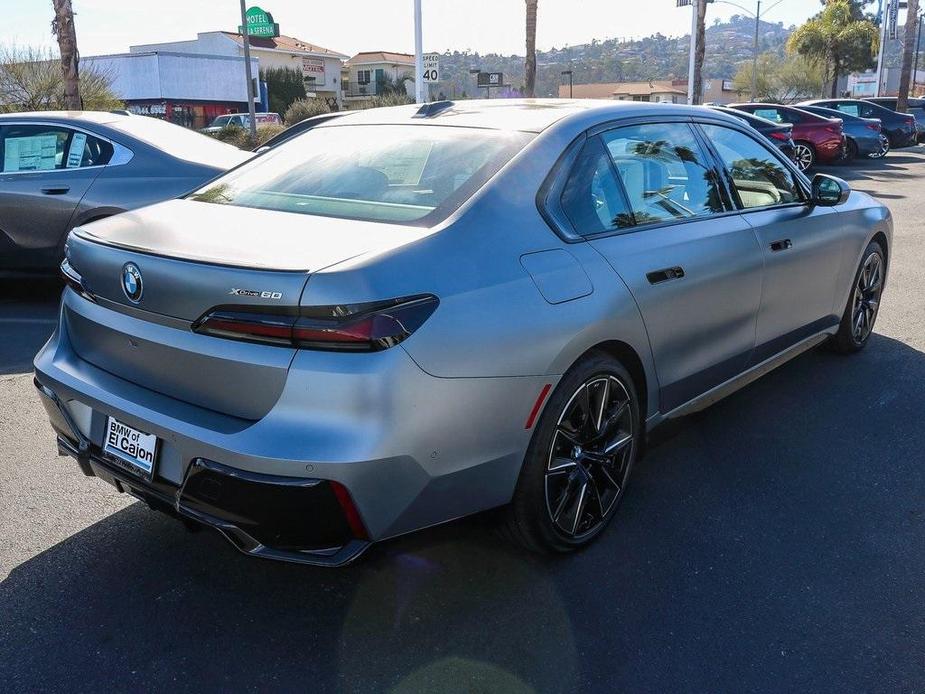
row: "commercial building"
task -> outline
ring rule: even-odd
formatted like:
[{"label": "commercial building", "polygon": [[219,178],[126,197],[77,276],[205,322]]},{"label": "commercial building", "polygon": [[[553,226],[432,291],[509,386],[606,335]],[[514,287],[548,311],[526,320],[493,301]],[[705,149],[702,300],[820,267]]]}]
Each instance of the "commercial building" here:
[{"label": "commercial building", "polygon": [[[81,59],[81,66],[104,75],[110,81],[112,90],[130,112],[159,118],[187,127],[202,128],[219,115],[247,111],[247,90],[243,57],[181,53],[165,51],[134,51],[130,53],[100,56],[89,56]],[[258,74],[259,62],[252,57],[252,69],[254,76]]]},{"label": "commercial building", "polygon": [[360,52],[347,60],[342,69],[343,94],[348,106],[352,103],[359,102],[395,89],[401,85],[409,96],[414,95],[415,61],[414,55],[384,51]]},{"label": "commercial building", "polygon": [[[341,96],[340,81],[342,64],[349,56],[290,36],[281,35],[276,37],[249,36],[251,57],[258,60],[260,68],[286,67],[302,72],[307,93],[328,100],[333,105],[338,104]],[[243,58],[243,36],[239,33],[223,31],[198,32],[196,39],[173,42],[132,46],[129,50],[133,53],[160,52],[164,51],[189,55],[210,55]]]}]

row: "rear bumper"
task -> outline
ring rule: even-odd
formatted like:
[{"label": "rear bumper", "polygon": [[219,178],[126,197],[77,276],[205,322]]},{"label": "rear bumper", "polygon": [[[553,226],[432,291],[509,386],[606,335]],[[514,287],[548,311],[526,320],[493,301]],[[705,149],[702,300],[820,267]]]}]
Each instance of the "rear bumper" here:
[{"label": "rear bumper", "polygon": [[839,137],[820,141],[814,144],[817,158],[821,162],[828,162],[835,161],[842,158],[845,153],[846,139],[843,137]]},{"label": "rear bumper", "polygon": [[[80,441],[69,430],[78,429],[97,465],[136,492],[158,491],[160,483],[168,484],[169,506],[186,517],[197,508],[176,499],[200,461],[214,462],[232,473],[336,484],[348,492],[367,536],[353,538],[373,542],[509,503],[532,431],[524,425],[544,385],[558,383],[558,376],[530,376],[503,378],[438,378],[423,371],[401,346],[376,353],[297,352],[277,401],[260,420],[241,419],[175,399],[133,383],[82,359],[70,341],[68,320],[62,319],[55,333],[34,360],[36,378],[54,407],[45,406],[56,432],[79,449]],[[152,484],[114,466],[100,452],[108,416],[158,438],[159,445]],[[70,303],[83,300],[67,288],[61,315],[66,317]],[[246,388],[239,388],[237,397],[247,398]]]},{"label": "rear bumper", "polygon": [[251,473],[246,474],[215,462],[202,459],[192,461],[181,484],[177,485],[156,476],[147,481],[123,469],[120,462],[84,437],[63,404],[51,390],[36,379],[35,384],[56,435],[59,454],[73,457],[85,475],[97,477],[113,485],[119,492],[128,493],[145,502],[152,508],[180,518],[195,521],[218,530],[239,550],[249,555],[297,563],[326,566],[344,565],[359,556],[371,543],[356,536],[358,529],[350,527],[349,510],[343,506],[343,499],[327,480],[287,478]]},{"label": "rear bumper", "polygon": [[890,140],[891,147],[895,149],[904,147],[913,146],[918,143],[918,127],[911,127],[907,128],[903,127],[890,130],[887,134]]}]

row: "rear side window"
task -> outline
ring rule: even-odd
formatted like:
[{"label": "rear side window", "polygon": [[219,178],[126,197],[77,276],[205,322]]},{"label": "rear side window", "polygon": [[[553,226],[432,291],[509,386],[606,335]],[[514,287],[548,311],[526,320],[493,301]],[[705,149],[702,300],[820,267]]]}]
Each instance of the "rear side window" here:
[{"label": "rear side window", "polygon": [[705,124],[701,126],[730,175],[735,194],[743,208],[755,208],[799,202],[801,197],[795,178],[772,151],[754,139],[740,132],[727,127]]},{"label": "rear side window", "polygon": [[109,161],[113,153],[112,145],[105,141],[84,133],[57,126],[41,125],[10,125],[0,127],[0,151],[2,151],[2,173],[9,173],[35,171],[51,171],[103,165]]},{"label": "rear side window", "polygon": [[707,164],[708,160],[689,125],[682,123],[663,123],[622,127],[601,135],[623,185],[636,225],[700,217],[723,212],[724,209],[713,169]]},{"label": "rear side window", "polygon": [[562,210],[579,234],[588,235],[626,228],[634,224],[634,218],[626,204],[608,154],[598,137],[592,137],[584,145],[570,173],[561,195]]},{"label": "rear side window", "polygon": [[432,125],[347,125],[315,128],[282,144],[193,194],[193,200],[306,214],[383,222],[429,225],[443,219],[492,176],[533,137],[527,133]]},{"label": "rear side window", "polygon": [[765,108],[756,108],[752,113],[755,115],[777,123],[783,123],[784,119],[779,111],[775,108]]}]

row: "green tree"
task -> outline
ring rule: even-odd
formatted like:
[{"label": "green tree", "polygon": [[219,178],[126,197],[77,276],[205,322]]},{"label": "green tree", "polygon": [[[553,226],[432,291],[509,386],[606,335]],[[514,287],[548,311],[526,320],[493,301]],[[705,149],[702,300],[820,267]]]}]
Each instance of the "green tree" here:
[{"label": "green tree", "polygon": [[295,69],[284,67],[275,67],[260,70],[260,77],[267,85],[269,111],[284,114],[293,102],[307,97],[302,73]]},{"label": "green tree", "polygon": [[[32,48],[0,47],[0,112],[58,110],[70,108],[66,95],[65,82],[57,57],[49,50]],[[111,91],[111,75],[85,66],[80,72],[78,89],[84,109],[105,111],[124,107],[122,101]]]},{"label": "green tree", "polygon": [[[768,52],[759,55],[756,85],[756,99],[763,102],[776,103],[787,103],[806,98],[812,98],[821,96],[825,85],[821,68],[798,54],[790,55],[783,59],[774,53]],[[751,88],[752,65],[749,61],[741,66],[734,80],[735,89],[743,93],[749,92]]]},{"label": "green tree", "polygon": [[525,0],[526,20],[526,48],[525,71],[525,82],[524,95],[530,99],[535,96],[536,69],[537,69],[536,52],[536,35],[538,4],[538,0]]},{"label": "green tree", "polygon": [[819,14],[795,30],[788,42],[788,51],[804,56],[811,64],[822,67],[831,98],[836,98],[838,77],[843,73],[869,68],[879,46],[878,28],[867,19],[855,19],[854,8],[849,0],[829,0]]}]

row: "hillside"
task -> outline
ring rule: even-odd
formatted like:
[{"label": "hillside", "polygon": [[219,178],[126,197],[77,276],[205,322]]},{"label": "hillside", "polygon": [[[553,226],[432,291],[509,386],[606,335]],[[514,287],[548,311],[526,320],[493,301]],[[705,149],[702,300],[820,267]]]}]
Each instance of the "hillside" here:
[{"label": "hillside", "polygon": [[[658,33],[638,40],[624,41],[619,39],[595,40],[588,44],[537,52],[537,96],[553,96],[558,94],[558,85],[564,81],[561,71],[572,68],[574,83],[632,81],[652,79],[687,79],[690,36],[670,37]],[[523,86],[524,57],[454,51],[445,53],[440,57],[441,74],[444,81],[434,92],[435,98],[439,93],[448,98],[476,95],[475,79],[469,70],[476,68],[491,72],[503,72],[507,83],[516,90]],[[740,65],[752,57],[754,30],[754,20],[737,14],[727,22],[716,21],[706,29],[706,47],[704,75],[707,79],[734,77]],[[761,21],[759,51],[784,54],[786,41],[794,27]],[[888,43],[886,66],[900,63],[901,40]]]}]

